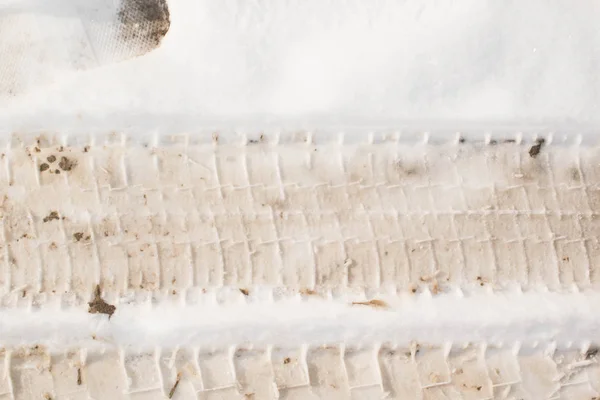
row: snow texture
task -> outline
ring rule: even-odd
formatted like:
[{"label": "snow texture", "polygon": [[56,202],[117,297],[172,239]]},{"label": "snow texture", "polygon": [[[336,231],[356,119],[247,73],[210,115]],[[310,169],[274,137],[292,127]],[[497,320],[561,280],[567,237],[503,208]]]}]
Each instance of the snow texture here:
[{"label": "snow texture", "polygon": [[[150,40],[128,30],[127,41],[116,42],[120,2],[97,0],[75,6],[70,0],[0,0],[0,131],[2,135],[0,273],[0,399],[70,398],[87,399],[244,398],[553,399],[592,399],[600,395],[600,370],[597,363],[598,254],[599,154],[594,129],[600,125],[600,49],[599,2],[542,1],[290,0],[172,0],[169,5],[170,28],[163,40]],[[164,33],[166,26],[149,24],[142,29]],[[103,287],[90,307],[97,285]]]},{"label": "snow texture", "polygon": [[[599,2],[542,1],[510,2],[467,0],[462,1],[332,0],[281,1],[277,0],[242,1],[178,0],[169,5],[172,25],[161,47],[144,57],[76,72],[71,67],[53,70],[50,85],[40,85],[23,94],[2,100],[0,119],[3,129],[67,129],[77,126],[117,129],[145,123],[155,128],[176,129],[203,126],[262,127],[268,124],[307,127],[371,125],[399,127],[414,122],[429,126],[447,121],[459,126],[470,123],[526,123],[552,127],[566,124],[593,125],[600,122],[598,111],[600,100],[600,81],[597,76],[600,53]],[[69,14],[37,19],[48,32],[75,23],[80,16]],[[67,51],[59,40],[47,49],[49,59]],[[44,74],[42,62],[33,70],[21,70],[25,80]],[[2,0],[0,12],[4,12],[22,2]],[[68,53],[76,61],[77,53]],[[30,51],[30,47],[13,50]]]}]

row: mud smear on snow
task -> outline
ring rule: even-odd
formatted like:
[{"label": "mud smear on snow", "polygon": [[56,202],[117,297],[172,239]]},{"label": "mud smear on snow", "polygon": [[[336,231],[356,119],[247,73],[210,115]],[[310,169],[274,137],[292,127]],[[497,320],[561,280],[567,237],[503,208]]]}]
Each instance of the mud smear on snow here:
[{"label": "mud smear on snow", "polygon": [[540,154],[542,147],[545,143],[545,139],[541,138],[537,139],[535,145],[532,146],[529,151],[529,154],[531,158],[535,158]]},{"label": "mud smear on snow", "polygon": [[[35,0],[21,4],[17,10],[0,9],[0,99],[15,97],[53,82],[60,76],[56,71],[63,73],[88,70],[141,56],[157,48],[170,28],[170,14],[166,0],[89,0],[85,2],[73,2],[69,0],[58,0],[50,4],[41,0]],[[82,23],[73,25],[69,21],[77,18]]]},{"label": "mud smear on snow", "polygon": [[150,51],[159,46],[163,38],[170,28],[170,15],[166,0],[124,0],[118,12],[118,19],[121,24],[119,35],[120,40],[127,44],[132,43],[135,48],[136,55],[142,55]]},{"label": "mud smear on snow", "polygon": [[89,307],[89,313],[93,314],[97,314],[99,313],[108,315],[110,319],[116,310],[116,307],[107,303],[102,299],[101,294],[101,289],[99,285],[96,288],[94,300],[88,303]]}]

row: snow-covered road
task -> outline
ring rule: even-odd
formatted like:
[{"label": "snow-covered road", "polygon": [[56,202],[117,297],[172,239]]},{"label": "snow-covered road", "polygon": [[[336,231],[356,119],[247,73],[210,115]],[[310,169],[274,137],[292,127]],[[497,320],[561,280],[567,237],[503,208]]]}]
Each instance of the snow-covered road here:
[{"label": "snow-covered road", "polygon": [[[67,0],[0,0],[0,399],[310,399],[597,399],[600,394],[600,369],[598,365],[600,284],[600,154],[597,135],[600,124],[600,47],[599,2],[542,1],[290,0],[171,0],[168,14],[159,0],[91,0],[84,5]],[[132,22],[150,2],[156,6],[142,25]]]}]

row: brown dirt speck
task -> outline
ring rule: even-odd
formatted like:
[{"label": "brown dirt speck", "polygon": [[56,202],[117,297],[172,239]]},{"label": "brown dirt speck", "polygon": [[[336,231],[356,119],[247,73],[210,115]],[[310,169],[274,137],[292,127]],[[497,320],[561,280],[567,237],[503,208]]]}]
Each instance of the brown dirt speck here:
[{"label": "brown dirt speck", "polygon": [[71,171],[77,165],[76,161],[63,156],[59,162],[59,166],[62,170],[67,171]]},{"label": "brown dirt speck", "polygon": [[239,289],[241,293],[245,296],[248,296],[249,294],[249,290],[244,288],[241,288]]},{"label": "brown dirt speck", "polygon": [[77,385],[82,385],[82,372],[81,368],[78,368],[77,373]]},{"label": "brown dirt speck", "polygon": [[77,232],[73,234],[73,237],[76,241],[80,241],[83,237],[84,236],[83,232]]},{"label": "brown dirt speck", "polygon": [[285,364],[289,364],[291,361],[290,357],[286,357],[285,359],[284,357],[283,363]]},{"label": "brown dirt speck", "polygon": [[89,307],[89,313],[94,314],[100,313],[108,315],[110,319],[116,310],[116,307],[105,302],[101,297],[101,290],[99,285],[97,285],[94,299],[88,303]]},{"label": "brown dirt speck", "polygon": [[45,217],[43,218],[43,222],[46,223],[54,220],[58,220],[60,219],[59,215],[57,211],[53,211]]},{"label": "brown dirt speck", "polygon": [[56,157],[55,155],[51,155],[47,157],[47,161],[51,163],[54,163],[56,161]]},{"label": "brown dirt speck", "polygon": [[540,154],[542,147],[545,143],[545,139],[543,138],[538,138],[535,143],[531,148],[530,147],[529,154],[531,158],[535,158]]},{"label": "brown dirt speck", "polygon": [[49,165],[46,163],[42,163],[39,167],[40,172],[43,172],[49,169]]},{"label": "brown dirt speck", "polygon": [[352,302],[352,305],[357,305],[368,306],[376,308],[387,308],[388,304],[381,300],[375,299],[373,299],[368,301],[362,302]]}]

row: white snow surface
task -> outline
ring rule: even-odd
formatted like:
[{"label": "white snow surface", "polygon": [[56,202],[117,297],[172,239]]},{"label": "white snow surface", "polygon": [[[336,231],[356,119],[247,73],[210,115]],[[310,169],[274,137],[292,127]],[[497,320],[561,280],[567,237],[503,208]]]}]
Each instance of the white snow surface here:
[{"label": "white snow surface", "polygon": [[[470,0],[458,1],[374,0],[255,0],[173,0],[169,3],[172,25],[160,48],[145,56],[82,71],[53,71],[52,83],[0,101],[0,126],[7,131],[40,129],[66,131],[75,127],[119,129],[142,125],[168,131],[203,126],[260,128],[268,125],[293,127],[354,126],[358,125],[399,127],[413,122],[422,127],[450,121],[457,126],[475,123],[508,123],[547,126],[579,125],[594,126],[599,123],[600,81],[597,76],[600,58],[599,2],[543,1],[509,2]],[[71,23],[78,15],[69,14],[43,18],[43,30]],[[1,1],[0,10],[19,4],[19,0]],[[60,41],[47,54],[62,50]],[[22,71],[34,75],[41,71]]]},{"label": "white snow surface", "polygon": [[502,345],[522,342],[529,345],[555,343],[559,347],[585,344],[596,340],[600,324],[593,309],[600,300],[600,294],[594,292],[578,293],[553,293],[508,291],[494,294],[481,292],[468,294],[456,292],[435,296],[393,296],[386,298],[388,307],[380,308],[352,304],[345,300],[287,298],[268,302],[261,295],[221,305],[213,292],[200,296],[194,304],[187,303],[183,297],[176,301],[117,303],[117,311],[109,321],[106,315],[89,314],[84,307],[61,308],[59,303],[49,304],[24,314],[23,309],[0,310],[0,335],[4,346],[15,346],[34,343],[44,344],[54,352],[77,345],[89,347],[112,345],[139,348],[191,346],[219,347],[243,343],[278,345],[301,343],[313,345],[342,342],[349,344],[373,343],[390,341],[400,345],[408,345],[413,341],[424,343],[460,343],[479,342]]}]

